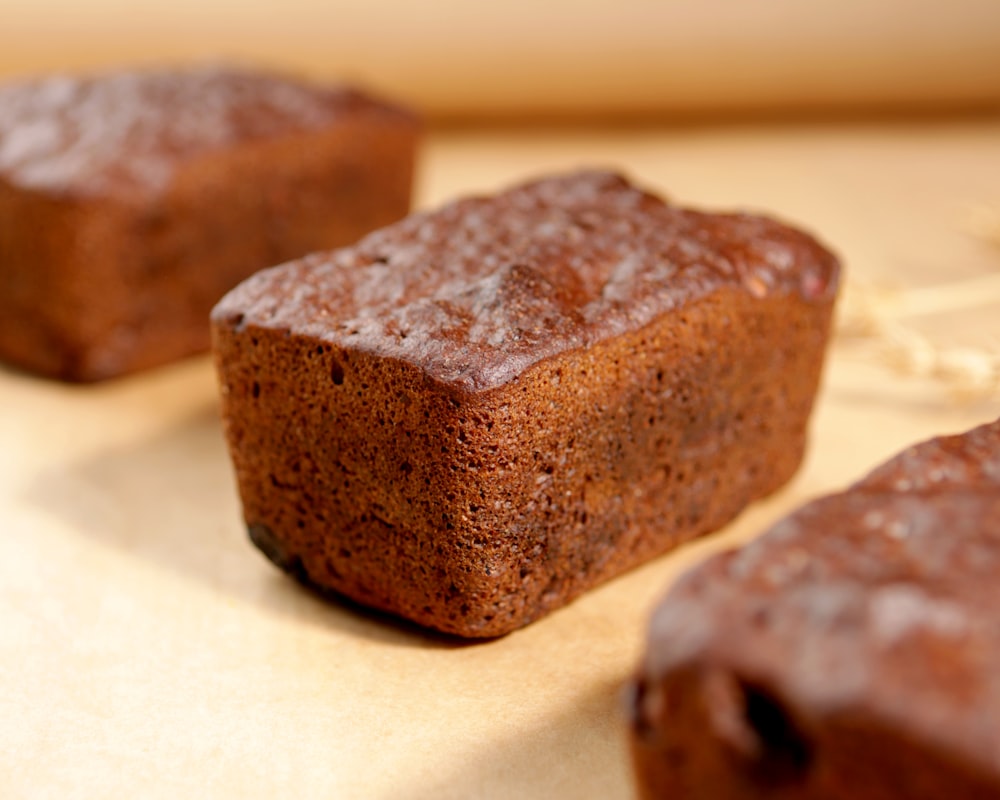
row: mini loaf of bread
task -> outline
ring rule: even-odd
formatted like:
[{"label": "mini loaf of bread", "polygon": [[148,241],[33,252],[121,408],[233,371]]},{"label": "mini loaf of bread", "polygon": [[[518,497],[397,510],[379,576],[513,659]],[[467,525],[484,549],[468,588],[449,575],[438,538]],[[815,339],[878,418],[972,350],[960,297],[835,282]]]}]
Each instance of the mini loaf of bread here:
[{"label": "mini loaf of bread", "polygon": [[724,524],[749,502],[782,486],[800,463],[839,274],[835,258],[807,235],[758,216],[704,214],[671,206],[610,173],[584,173],[533,182],[490,198],[466,199],[376,232],[352,248],[312,256],[256,275],[226,296],[214,311],[214,345],[221,382],[225,423],[251,539],[274,561],[305,582],[438,630],[466,637],[494,637],[526,624],[623,571]]},{"label": "mini loaf of bread", "polygon": [[633,694],[632,744],[641,797],[702,800],[877,798],[994,800],[1000,796],[1000,480],[1000,425],[999,421],[963,435],[934,440],[911,448],[847,491],[811,503],[744,548],[711,559],[682,578],[654,614],[647,651]]},{"label": "mini loaf of bread", "polygon": [[0,85],[0,360],[46,375],[80,381],[101,379],[161,363],[209,348],[208,312],[226,291],[257,270],[315,250],[352,243],[365,233],[407,214],[418,125],[409,114],[349,90],[322,88],[271,75],[203,68],[188,71],[123,73],[84,78],[56,77]]}]

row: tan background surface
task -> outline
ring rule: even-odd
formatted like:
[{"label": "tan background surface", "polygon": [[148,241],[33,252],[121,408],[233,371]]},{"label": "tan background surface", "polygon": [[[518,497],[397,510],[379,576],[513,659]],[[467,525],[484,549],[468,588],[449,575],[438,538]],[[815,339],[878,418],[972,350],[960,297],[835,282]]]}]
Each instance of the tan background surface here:
[{"label": "tan background surface", "polygon": [[[630,793],[619,704],[619,689],[636,661],[648,612],[676,572],[708,550],[746,538],[807,497],[842,485],[908,442],[1000,416],[998,398],[959,403],[933,383],[897,378],[843,342],[835,346],[819,406],[807,465],[789,489],[755,507],[721,535],[623,577],[535,625],[496,642],[465,646],[447,644],[311,596],[277,573],[246,542],[216,412],[214,378],[207,358],[97,387],[63,387],[0,369],[0,793],[4,798],[179,797],[244,798],[626,798]],[[425,206],[460,192],[491,188],[537,171],[585,163],[618,165],[688,203],[770,209],[817,230],[842,253],[853,277],[924,284],[998,270],[1000,251],[962,231],[970,206],[1000,202],[1000,121],[919,126],[808,126],[576,133],[441,133],[430,137],[418,197]],[[1000,315],[996,307],[924,322],[940,342],[997,343]]]},{"label": "tan background surface", "polygon": [[500,116],[524,114],[679,114],[786,110],[958,108],[1000,105],[1000,4],[995,0],[509,0],[493,3],[456,0],[183,0],[140,3],[130,0],[4,0],[0,17],[0,74],[141,62],[226,57],[248,59],[318,75],[360,79],[438,116]]}]

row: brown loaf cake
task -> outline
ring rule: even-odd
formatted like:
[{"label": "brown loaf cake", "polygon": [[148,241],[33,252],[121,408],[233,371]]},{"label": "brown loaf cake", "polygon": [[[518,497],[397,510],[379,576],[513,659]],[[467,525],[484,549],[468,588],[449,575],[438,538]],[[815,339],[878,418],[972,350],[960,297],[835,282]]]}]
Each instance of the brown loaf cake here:
[{"label": "brown loaf cake", "polygon": [[365,233],[404,216],[408,210],[417,128],[411,115],[351,90],[323,88],[271,75],[204,67],[187,71],[122,73],[84,78],[56,77],[0,85],[0,359],[38,373],[70,380],[89,381],[127,373],[209,348],[208,312],[226,291],[258,269],[319,249],[349,244]]},{"label": "brown loaf cake", "polygon": [[653,616],[647,652],[633,693],[632,748],[642,798],[745,800],[749,798],[923,800],[1000,798],[1000,449],[1000,421],[963,435],[930,441],[906,451],[849,490],[808,504],[749,546],[711,559],[682,578]]},{"label": "brown loaf cake", "polygon": [[705,214],[673,207],[610,173],[585,173],[536,181],[490,198],[467,199],[376,232],[352,248],[313,256],[256,275],[226,296],[213,312],[215,353],[221,379],[224,417],[251,539],[270,557],[301,580],[439,630],[469,638],[502,635],[555,609],[604,580],[727,522],[749,502],[782,486],[799,465],[826,342],[838,271],[834,257],[806,235],[759,216]]}]

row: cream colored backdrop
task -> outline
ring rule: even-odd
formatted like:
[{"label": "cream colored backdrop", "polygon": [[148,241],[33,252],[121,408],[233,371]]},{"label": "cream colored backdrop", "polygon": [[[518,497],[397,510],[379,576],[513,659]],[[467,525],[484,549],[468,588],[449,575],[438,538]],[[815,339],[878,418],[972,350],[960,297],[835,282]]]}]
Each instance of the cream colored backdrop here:
[{"label": "cream colored backdrop", "polygon": [[508,0],[501,2],[374,0],[177,0],[147,4],[124,0],[4,0],[0,37],[0,75],[123,63],[238,57],[319,75],[356,78],[407,100],[435,115],[470,117],[534,113],[642,113],[849,108],[854,110],[930,107],[942,109],[1000,104],[1000,2],[996,0],[597,0]]}]

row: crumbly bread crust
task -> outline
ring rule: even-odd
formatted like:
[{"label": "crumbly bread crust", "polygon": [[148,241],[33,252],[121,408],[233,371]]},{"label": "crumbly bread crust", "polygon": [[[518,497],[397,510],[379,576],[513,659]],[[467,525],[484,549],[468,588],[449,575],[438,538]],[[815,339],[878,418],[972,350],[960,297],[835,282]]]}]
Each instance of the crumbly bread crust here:
[{"label": "crumbly bread crust", "polygon": [[718,528],[750,501],[784,484],[798,465],[823,358],[838,274],[837,261],[810,237],[769,220],[743,215],[707,215],[676,208],[608,173],[590,172],[532,182],[491,198],[469,198],[376,232],[349,249],[313,256],[258,274],[227,295],[212,314],[225,421],[251,536],[272,558],[307,582],[448,633],[480,637],[504,634],[564,604],[581,592],[695,536]]}]

